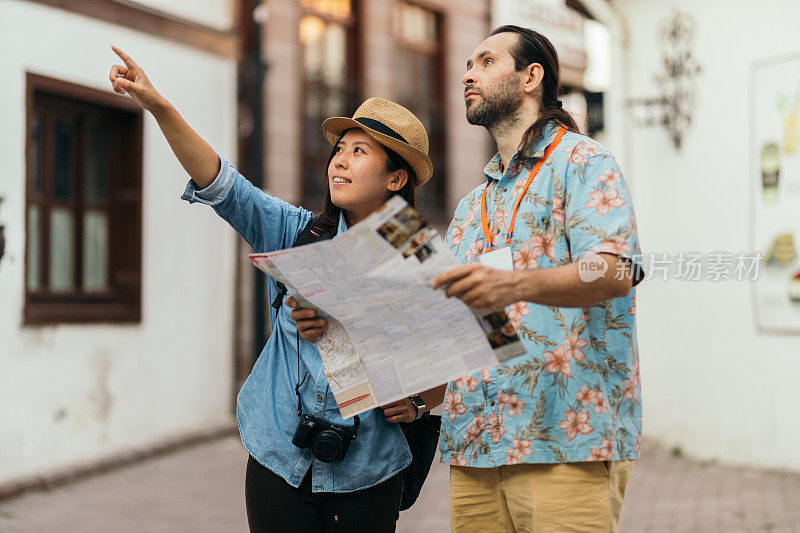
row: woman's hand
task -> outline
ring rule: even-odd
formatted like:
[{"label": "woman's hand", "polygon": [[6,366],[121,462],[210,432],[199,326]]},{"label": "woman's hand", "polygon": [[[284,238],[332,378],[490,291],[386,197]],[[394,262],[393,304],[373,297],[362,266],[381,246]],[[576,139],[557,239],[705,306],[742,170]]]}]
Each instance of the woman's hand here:
[{"label": "woman's hand", "polygon": [[395,402],[381,406],[381,408],[386,419],[389,423],[412,422],[416,418],[417,412],[417,408],[411,401],[409,398],[404,398]]},{"label": "woman's hand", "polygon": [[158,93],[141,68],[127,54],[112,45],[112,50],[122,59],[125,65],[112,65],[109,77],[114,91],[120,94],[129,94],[138,105],[152,114],[178,160],[195,183],[201,189],[209,186],[220,172],[221,162],[213,148],[195,132],[168,101]]},{"label": "woman's hand", "polygon": [[161,106],[168,105],[166,101],[156,90],[141,68],[125,53],[112,45],[112,49],[126,65],[113,65],[109,77],[114,91],[119,94],[129,94],[140,107],[152,113]]},{"label": "woman's hand", "polygon": [[312,343],[317,342],[322,334],[328,327],[328,320],[317,318],[317,312],[315,308],[301,308],[298,302],[293,297],[288,297],[285,301],[286,305],[295,310],[290,313],[291,318],[295,321],[299,335],[305,340]]}]

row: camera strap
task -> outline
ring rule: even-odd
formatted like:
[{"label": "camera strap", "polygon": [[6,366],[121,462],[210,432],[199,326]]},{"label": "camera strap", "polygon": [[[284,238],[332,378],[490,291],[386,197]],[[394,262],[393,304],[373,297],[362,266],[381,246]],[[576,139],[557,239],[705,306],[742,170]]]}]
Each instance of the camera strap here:
[{"label": "camera strap", "polygon": [[[336,236],[338,228],[335,226],[325,225],[322,221],[322,216],[313,216],[306,225],[300,232],[291,247],[296,247],[332,238]],[[297,379],[295,389],[297,397],[298,407],[297,411],[298,417],[302,417],[302,409],[299,391],[300,386],[303,384],[308,374],[307,372],[300,379],[300,352],[299,333],[297,333]],[[277,281],[277,293],[271,305],[276,310],[276,318],[287,292],[287,288],[281,283]]]},{"label": "camera strap", "polygon": [[296,332],[297,348],[297,380],[295,390],[297,398],[298,408],[297,413],[298,417],[302,417],[302,409],[300,396],[299,389],[302,384],[305,380],[309,372],[304,373],[302,380],[300,380],[300,345],[299,341],[300,337],[299,332]]}]

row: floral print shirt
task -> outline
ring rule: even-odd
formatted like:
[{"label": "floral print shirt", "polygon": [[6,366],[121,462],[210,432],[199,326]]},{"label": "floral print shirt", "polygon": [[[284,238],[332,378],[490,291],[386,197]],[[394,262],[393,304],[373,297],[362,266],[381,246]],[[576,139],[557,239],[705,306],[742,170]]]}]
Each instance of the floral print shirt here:
[{"label": "floral print shirt", "polygon": [[[528,353],[449,383],[445,396],[440,444],[442,461],[455,466],[490,467],[520,463],[542,463],[637,459],[642,425],[634,287],[628,295],[583,308],[561,308],[520,301],[505,308]],[[552,268],[576,261],[584,252],[610,253],[627,259],[633,269],[635,283],[643,278],[641,257],[630,193],[618,165],[608,150],[587,136],[567,132],[540,170],[519,207],[511,242],[514,269]],[[516,152],[503,172],[498,154],[484,167],[486,181],[460,201],[445,240],[458,259],[465,264],[477,261],[485,246],[480,203],[484,187],[488,187],[487,213],[494,244],[503,247],[514,203],[523,188],[528,174],[558,130],[551,123],[543,139],[526,151]]]}]

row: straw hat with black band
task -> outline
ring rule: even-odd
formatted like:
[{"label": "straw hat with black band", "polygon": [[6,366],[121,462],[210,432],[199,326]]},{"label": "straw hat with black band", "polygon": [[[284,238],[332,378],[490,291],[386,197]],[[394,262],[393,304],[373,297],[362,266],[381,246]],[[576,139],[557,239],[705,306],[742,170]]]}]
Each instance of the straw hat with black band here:
[{"label": "straw hat with black band", "polygon": [[416,187],[424,184],[432,177],[433,165],[428,155],[429,145],[428,135],[423,125],[412,112],[399,104],[380,98],[369,98],[355,112],[352,118],[342,117],[327,118],[322,125],[323,133],[330,144],[335,145],[345,131],[354,128],[362,130],[384,146],[394,151],[407,161],[417,176]]}]

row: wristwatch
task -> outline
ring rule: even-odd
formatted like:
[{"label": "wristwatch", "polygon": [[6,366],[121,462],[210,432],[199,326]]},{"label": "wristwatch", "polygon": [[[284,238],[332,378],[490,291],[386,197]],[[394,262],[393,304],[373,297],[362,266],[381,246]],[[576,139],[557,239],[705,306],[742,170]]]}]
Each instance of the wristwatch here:
[{"label": "wristwatch", "polygon": [[413,395],[408,397],[416,409],[416,415],[414,421],[420,419],[426,410],[426,405],[424,399],[419,395]]}]

